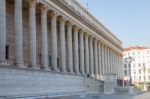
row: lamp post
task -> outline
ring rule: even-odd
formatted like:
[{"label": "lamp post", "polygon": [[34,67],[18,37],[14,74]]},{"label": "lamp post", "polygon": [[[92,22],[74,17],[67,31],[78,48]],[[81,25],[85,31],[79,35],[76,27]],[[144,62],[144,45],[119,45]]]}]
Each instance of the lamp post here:
[{"label": "lamp post", "polygon": [[143,63],[143,67],[144,77],[144,81],[143,86],[144,84],[144,90],[146,90],[146,83],[145,85],[146,81],[145,83],[146,75],[145,77],[146,69],[145,63]]},{"label": "lamp post", "polygon": [[129,84],[131,85],[132,84],[132,80],[131,71],[131,64],[133,60],[133,58],[132,57],[128,57],[128,62],[130,66],[129,71],[130,78],[129,81],[130,79]]}]

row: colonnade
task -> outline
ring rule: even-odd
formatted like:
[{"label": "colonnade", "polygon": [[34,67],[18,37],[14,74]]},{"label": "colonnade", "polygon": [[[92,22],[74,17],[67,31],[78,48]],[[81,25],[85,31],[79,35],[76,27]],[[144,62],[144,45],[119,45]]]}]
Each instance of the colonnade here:
[{"label": "colonnade", "polygon": [[[76,24],[73,24],[73,22],[60,15],[53,10],[49,9],[47,5],[42,4],[41,9],[41,60],[41,64],[44,70],[51,71],[49,70],[56,71],[57,71],[73,73],[85,75],[88,75],[92,77],[99,78],[103,75],[108,74],[114,74],[121,75],[120,70],[121,72],[120,67],[122,62],[122,58],[119,52],[116,51],[110,47],[104,42],[102,40],[91,33],[87,32],[84,28],[81,27]],[[15,6],[15,15],[14,19],[15,21],[15,65],[21,68],[26,68],[24,67],[23,50],[23,32],[22,27],[23,29],[22,20],[23,20],[22,15],[22,1],[24,0],[14,0]],[[37,0],[29,0],[29,27],[30,31],[29,36],[30,40],[29,44],[30,54],[30,65],[33,69],[37,69],[36,50],[36,8]],[[0,0],[0,55],[0,65],[5,64],[7,63],[6,56],[6,22],[6,0]],[[48,40],[47,17],[50,16],[51,28],[51,47],[52,45],[51,51],[52,55],[51,56],[51,68],[49,68],[48,63]],[[60,27],[60,71],[59,69],[57,65],[58,65],[57,59],[58,55],[57,38],[58,40],[57,33],[57,20],[59,20]]]}]

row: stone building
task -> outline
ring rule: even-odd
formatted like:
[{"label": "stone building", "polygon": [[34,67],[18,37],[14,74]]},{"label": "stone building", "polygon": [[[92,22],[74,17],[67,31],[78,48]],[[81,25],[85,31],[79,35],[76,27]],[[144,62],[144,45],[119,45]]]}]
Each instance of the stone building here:
[{"label": "stone building", "polygon": [[73,0],[0,0],[0,67],[0,96],[17,96],[30,95],[28,96],[37,95],[47,95],[79,93],[88,93],[93,92],[98,93],[103,90],[99,87],[102,83],[106,74],[116,74],[119,80],[122,76],[121,68],[122,64],[122,45],[121,41],[104,26],[96,19],[84,8],[77,2]]},{"label": "stone building", "polygon": [[[148,88],[150,85],[150,49],[149,47],[139,46],[131,46],[127,48],[124,48],[123,54],[124,64],[124,79],[128,81],[129,80],[131,80],[131,83],[140,88],[146,90],[148,90]],[[130,57],[130,62],[129,60]]]}]

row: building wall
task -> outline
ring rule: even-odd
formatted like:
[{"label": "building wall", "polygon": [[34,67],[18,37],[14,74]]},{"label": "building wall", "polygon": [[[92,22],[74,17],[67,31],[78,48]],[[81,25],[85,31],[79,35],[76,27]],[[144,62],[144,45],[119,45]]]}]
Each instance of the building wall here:
[{"label": "building wall", "polygon": [[[133,49],[129,51],[124,51],[123,53],[124,55],[124,76],[130,77],[130,70],[131,72],[132,82],[135,83],[142,83],[147,82],[145,83],[150,83],[150,49],[148,48],[144,49]],[[133,58],[132,59],[131,64],[129,63],[128,58],[129,57]],[[125,74],[126,71],[127,74]]]}]

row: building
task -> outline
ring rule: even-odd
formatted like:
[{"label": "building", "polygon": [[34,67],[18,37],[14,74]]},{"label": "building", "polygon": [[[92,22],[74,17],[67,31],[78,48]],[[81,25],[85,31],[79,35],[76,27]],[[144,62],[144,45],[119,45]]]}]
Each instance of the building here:
[{"label": "building", "polygon": [[139,87],[143,89],[145,84],[145,89],[148,88],[148,87],[150,83],[150,49],[149,47],[137,46],[131,46],[129,47],[124,49],[123,55],[124,63],[124,76],[126,80],[130,80],[131,77],[131,83],[134,84]]},{"label": "building", "polygon": [[123,76],[121,71],[122,63],[122,45],[121,41],[104,26],[96,19],[84,8],[77,2],[73,0],[6,0],[0,0],[0,67],[0,96],[21,96],[52,95],[67,94],[88,93],[92,92],[98,93],[103,90],[103,86],[104,76],[107,74],[116,74],[119,80]]}]

